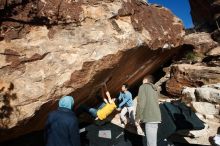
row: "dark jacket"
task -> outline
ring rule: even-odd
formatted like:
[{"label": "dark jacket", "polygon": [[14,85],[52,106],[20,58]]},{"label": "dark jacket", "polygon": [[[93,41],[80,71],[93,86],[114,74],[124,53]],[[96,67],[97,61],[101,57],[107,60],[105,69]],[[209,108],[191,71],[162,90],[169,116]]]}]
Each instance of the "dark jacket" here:
[{"label": "dark jacket", "polygon": [[158,101],[158,91],[157,93],[155,86],[152,84],[148,83],[146,84],[142,84],[139,89],[137,101],[136,118],[137,119],[139,119],[145,123],[152,122],[160,122],[161,120],[161,114]]},{"label": "dark jacket", "polygon": [[80,146],[80,138],[78,125],[78,121],[74,113],[69,109],[60,107],[58,110],[51,112],[48,117],[46,124],[45,134],[46,142],[46,146]]}]

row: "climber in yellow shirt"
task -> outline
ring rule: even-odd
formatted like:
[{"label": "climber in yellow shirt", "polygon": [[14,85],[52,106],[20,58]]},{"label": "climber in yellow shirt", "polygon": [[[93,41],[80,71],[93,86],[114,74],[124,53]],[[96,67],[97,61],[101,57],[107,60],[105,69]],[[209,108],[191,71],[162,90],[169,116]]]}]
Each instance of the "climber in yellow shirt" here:
[{"label": "climber in yellow shirt", "polygon": [[91,114],[96,120],[100,119],[98,120],[103,120],[107,118],[117,107],[115,103],[115,99],[112,99],[109,92],[107,91],[106,93],[107,99],[104,99],[105,102],[100,105],[97,109],[93,108],[88,108],[86,109],[89,114]]},{"label": "climber in yellow shirt", "polygon": [[[97,110],[97,118],[96,119],[102,120],[106,119],[106,117],[110,115],[117,107],[114,101],[114,98],[112,101],[111,97],[107,99],[111,99],[106,103],[105,102],[105,106],[104,104],[103,107]],[[109,94],[110,97],[110,94],[109,93],[110,92],[106,92],[106,94]]]}]

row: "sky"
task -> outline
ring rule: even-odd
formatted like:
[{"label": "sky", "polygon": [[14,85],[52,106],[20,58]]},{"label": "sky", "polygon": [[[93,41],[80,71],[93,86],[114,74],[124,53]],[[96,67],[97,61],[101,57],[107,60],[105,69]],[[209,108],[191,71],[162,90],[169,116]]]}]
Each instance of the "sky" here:
[{"label": "sky", "polygon": [[190,9],[189,0],[148,0],[148,2],[152,4],[153,3],[155,3],[163,5],[163,6],[168,8],[177,16],[183,21],[185,28],[189,28],[193,27],[193,25],[190,13]]}]

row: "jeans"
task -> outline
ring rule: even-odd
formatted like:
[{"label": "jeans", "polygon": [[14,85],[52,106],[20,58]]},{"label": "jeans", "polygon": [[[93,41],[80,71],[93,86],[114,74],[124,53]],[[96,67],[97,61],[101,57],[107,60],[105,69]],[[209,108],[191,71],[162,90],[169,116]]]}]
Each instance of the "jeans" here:
[{"label": "jeans", "polygon": [[146,138],[147,140],[147,146],[157,146],[157,137],[158,123],[145,123]]},{"label": "jeans", "polygon": [[95,108],[89,108],[88,111],[95,119],[97,116],[97,111],[106,105],[106,103],[102,103],[102,105],[101,103],[97,109]]}]

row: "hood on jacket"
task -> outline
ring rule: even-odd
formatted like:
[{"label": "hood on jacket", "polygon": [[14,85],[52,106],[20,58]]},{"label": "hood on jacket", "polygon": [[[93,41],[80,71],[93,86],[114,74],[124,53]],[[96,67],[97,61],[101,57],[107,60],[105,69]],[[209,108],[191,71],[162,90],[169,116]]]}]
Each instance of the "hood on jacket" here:
[{"label": "hood on jacket", "polygon": [[74,104],[74,100],[72,96],[63,96],[59,101],[59,107],[66,108],[71,110]]}]

